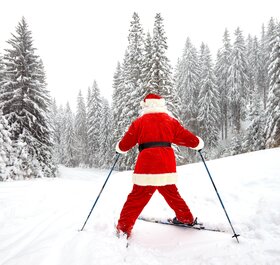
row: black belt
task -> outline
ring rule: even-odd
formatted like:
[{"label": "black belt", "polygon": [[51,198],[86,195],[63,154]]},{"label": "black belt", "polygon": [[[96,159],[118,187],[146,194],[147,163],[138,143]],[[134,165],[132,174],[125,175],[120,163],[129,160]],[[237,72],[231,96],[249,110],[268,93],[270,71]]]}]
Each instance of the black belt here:
[{"label": "black belt", "polygon": [[147,148],[158,147],[171,147],[171,143],[169,142],[146,142],[148,143],[143,143],[138,146],[139,152],[140,152],[145,149]]}]

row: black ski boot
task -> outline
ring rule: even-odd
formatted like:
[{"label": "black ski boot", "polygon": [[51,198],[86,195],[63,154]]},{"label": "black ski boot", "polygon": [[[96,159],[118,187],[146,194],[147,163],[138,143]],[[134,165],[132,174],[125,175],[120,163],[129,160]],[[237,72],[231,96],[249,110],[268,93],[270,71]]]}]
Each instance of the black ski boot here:
[{"label": "black ski boot", "polygon": [[178,224],[182,224],[190,226],[193,226],[197,224],[197,216],[192,223],[186,223],[180,222],[175,216],[172,221],[172,223],[178,225]]}]

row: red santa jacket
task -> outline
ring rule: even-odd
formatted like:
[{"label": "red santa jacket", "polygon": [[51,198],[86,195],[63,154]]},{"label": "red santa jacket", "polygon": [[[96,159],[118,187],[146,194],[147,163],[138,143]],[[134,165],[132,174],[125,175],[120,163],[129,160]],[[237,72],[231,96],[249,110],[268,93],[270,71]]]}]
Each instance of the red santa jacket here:
[{"label": "red santa jacket", "polygon": [[[121,153],[125,153],[135,145],[150,142],[167,142],[192,148],[198,150],[203,147],[203,141],[185,128],[174,118],[164,111],[158,110],[153,111],[149,111],[134,121],[129,128],[122,139],[117,145],[116,150]],[[133,175],[133,183],[142,186],[152,185],[153,186],[161,186],[171,184],[176,184],[177,179],[175,155],[172,147],[153,147],[145,149],[139,153]]]}]

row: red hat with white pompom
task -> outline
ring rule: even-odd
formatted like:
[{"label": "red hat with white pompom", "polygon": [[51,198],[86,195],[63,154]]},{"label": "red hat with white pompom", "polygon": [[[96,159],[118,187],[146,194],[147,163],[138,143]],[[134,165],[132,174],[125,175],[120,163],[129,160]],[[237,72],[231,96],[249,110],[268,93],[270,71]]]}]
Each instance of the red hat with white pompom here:
[{"label": "red hat with white pompom", "polygon": [[141,106],[144,107],[149,107],[147,108],[156,107],[164,107],[165,105],[165,100],[160,96],[156,94],[148,94],[141,103]]}]

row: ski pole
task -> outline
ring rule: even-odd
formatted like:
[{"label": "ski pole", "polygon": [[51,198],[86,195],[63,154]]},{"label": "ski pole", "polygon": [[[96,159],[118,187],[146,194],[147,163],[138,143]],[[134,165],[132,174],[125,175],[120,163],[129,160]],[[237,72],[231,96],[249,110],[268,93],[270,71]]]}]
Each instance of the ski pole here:
[{"label": "ski pole", "polygon": [[84,223],[80,231],[83,231],[84,228],[94,208],[104,188],[114,168],[117,162],[120,155],[118,152],[114,163],[104,183],[94,203]]},{"label": "ski pole", "polygon": [[239,236],[241,235],[237,234],[236,233],[231,222],[227,212],[220,196],[218,192],[215,184],[212,178],[207,166],[204,158],[201,152],[201,150],[198,151],[200,155],[205,167],[208,174],[212,183],[218,197],[224,211],[229,223],[234,234],[232,237],[233,238],[234,238],[234,236],[239,244],[238,236]]}]

